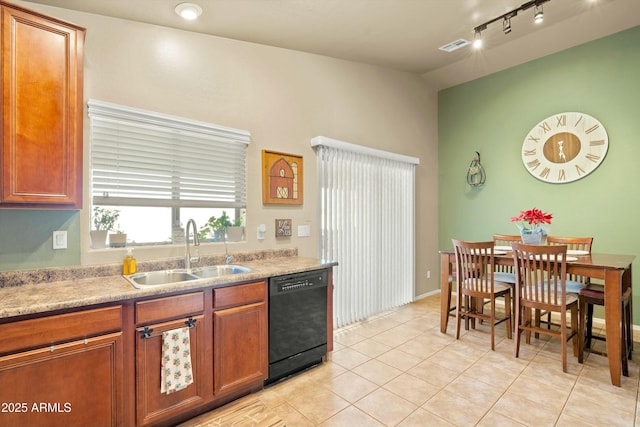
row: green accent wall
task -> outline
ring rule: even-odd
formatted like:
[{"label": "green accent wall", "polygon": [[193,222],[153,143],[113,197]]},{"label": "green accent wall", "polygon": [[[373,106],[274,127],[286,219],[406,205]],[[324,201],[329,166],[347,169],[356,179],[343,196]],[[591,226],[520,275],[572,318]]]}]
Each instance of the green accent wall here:
[{"label": "green accent wall", "polygon": [[[640,272],[640,88],[640,26],[441,91],[438,98],[439,158],[439,248],[450,249],[452,238],[467,240],[491,240],[493,233],[518,234],[518,229],[509,219],[521,211],[535,207],[554,214],[549,234],[565,236],[594,236],[593,251],[637,255],[633,268]],[[521,146],[529,130],[545,117],[565,111],[583,112],[598,119],[606,128],[609,139],[609,149],[603,163],[591,174],[580,180],[565,184],[549,184],[535,178],[527,172],[521,160]],[[485,186],[472,189],[466,182],[466,172],[477,150],[487,174]],[[633,304],[639,307],[640,287],[636,280]],[[634,318],[636,325],[640,320],[640,311],[636,310]]]},{"label": "green accent wall", "polygon": [[[0,271],[21,270],[51,267],[80,265],[80,216],[79,211],[27,210],[0,210]],[[53,250],[52,233],[57,230],[67,230],[68,249]]]}]

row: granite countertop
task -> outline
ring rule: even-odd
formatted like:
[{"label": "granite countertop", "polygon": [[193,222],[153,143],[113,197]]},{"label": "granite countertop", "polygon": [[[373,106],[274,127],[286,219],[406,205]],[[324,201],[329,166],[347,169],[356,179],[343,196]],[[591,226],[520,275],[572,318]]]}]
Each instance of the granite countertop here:
[{"label": "granite countertop", "polygon": [[[295,254],[290,252],[277,252],[260,256],[236,257],[233,264],[238,264],[251,268],[250,272],[211,278],[195,280],[143,289],[134,288],[121,274],[104,274],[115,271],[110,267],[79,271],[74,270],[76,278],[66,278],[62,280],[56,280],[58,275],[65,276],[66,270],[62,268],[53,273],[47,271],[39,275],[33,273],[25,276],[39,278],[43,275],[53,279],[45,280],[30,278],[33,282],[13,284],[8,285],[9,281],[18,282],[16,278],[6,274],[0,275],[0,280],[4,285],[0,290],[0,319],[99,304],[122,301],[171,293],[225,285],[263,279],[270,277],[336,266],[335,262],[306,257],[298,257],[296,249]],[[153,271],[152,264],[142,262],[138,271]],[[154,269],[173,268],[181,268],[170,264]],[[198,264],[198,266],[216,264],[217,260]],[[96,275],[92,276],[90,271],[94,271]]]}]

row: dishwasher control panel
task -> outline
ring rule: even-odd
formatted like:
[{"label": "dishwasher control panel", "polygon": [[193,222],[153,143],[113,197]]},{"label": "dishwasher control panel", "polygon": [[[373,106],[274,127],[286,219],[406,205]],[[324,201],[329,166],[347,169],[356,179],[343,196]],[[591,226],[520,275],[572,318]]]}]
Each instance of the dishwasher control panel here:
[{"label": "dishwasher control panel", "polygon": [[328,279],[326,270],[315,271],[300,273],[284,276],[277,276],[269,279],[269,291],[270,295],[275,295],[290,292],[298,291],[320,287],[326,287]]}]

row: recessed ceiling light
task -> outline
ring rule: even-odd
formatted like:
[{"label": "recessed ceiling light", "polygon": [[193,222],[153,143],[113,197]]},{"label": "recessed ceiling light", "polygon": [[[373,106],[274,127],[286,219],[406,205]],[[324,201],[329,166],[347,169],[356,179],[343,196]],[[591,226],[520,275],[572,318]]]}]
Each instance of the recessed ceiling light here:
[{"label": "recessed ceiling light", "polygon": [[192,3],[180,3],[175,8],[176,15],[177,14],[183,18],[189,20],[194,20],[198,18],[202,13],[202,9],[199,5]]}]

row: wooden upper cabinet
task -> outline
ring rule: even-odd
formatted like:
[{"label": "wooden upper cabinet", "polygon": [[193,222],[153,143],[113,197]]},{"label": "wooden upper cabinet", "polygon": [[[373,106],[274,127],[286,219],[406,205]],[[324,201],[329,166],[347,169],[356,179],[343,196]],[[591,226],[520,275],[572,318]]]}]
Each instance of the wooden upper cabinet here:
[{"label": "wooden upper cabinet", "polygon": [[86,29],[18,7],[0,1],[2,42],[1,49],[2,144],[0,148],[1,168],[0,178],[1,184],[0,207],[60,209],[80,209],[82,205],[83,68],[83,48]]}]

